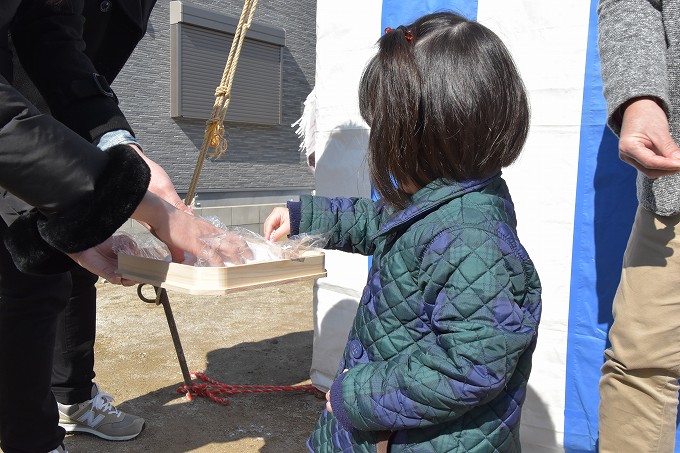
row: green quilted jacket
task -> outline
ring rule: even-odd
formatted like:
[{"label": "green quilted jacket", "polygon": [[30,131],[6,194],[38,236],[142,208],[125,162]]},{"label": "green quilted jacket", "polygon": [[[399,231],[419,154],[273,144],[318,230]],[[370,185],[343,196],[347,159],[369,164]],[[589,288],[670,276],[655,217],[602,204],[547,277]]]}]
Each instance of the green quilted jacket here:
[{"label": "green quilted jacket", "polygon": [[299,204],[289,203],[292,234],[307,232],[333,232],[328,247],[373,256],[368,278],[331,393],[332,414],[324,410],[307,444],[311,452],[376,452],[378,440],[389,437],[390,452],[520,452],[519,426],[541,310],[541,286],[532,261],[518,240],[513,206],[505,182],[497,175],[484,180],[457,182],[437,180],[415,193],[408,208],[396,213],[369,199],[330,198],[302,196]]}]

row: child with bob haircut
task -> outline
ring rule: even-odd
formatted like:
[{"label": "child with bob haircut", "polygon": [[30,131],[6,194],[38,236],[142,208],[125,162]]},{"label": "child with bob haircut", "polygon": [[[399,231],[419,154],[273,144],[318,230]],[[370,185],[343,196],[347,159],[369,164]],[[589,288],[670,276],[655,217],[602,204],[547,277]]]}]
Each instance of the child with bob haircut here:
[{"label": "child with bob haircut", "polygon": [[533,264],[517,236],[514,208],[500,170],[518,158],[529,129],[529,108],[524,86],[508,51],[499,38],[486,27],[453,13],[428,14],[410,25],[384,30],[377,55],[369,62],[360,81],[360,112],[370,127],[368,158],[372,183],[382,199],[302,197],[300,202],[289,202],[287,208],[276,208],[265,221],[264,236],[276,241],[287,234],[332,232],[327,248],[373,256],[372,266],[335,380],[327,396],[327,405],[307,443],[311,452],[520,452],[519,428],[521,409],[525,397],[541,309],[541,286]]}]

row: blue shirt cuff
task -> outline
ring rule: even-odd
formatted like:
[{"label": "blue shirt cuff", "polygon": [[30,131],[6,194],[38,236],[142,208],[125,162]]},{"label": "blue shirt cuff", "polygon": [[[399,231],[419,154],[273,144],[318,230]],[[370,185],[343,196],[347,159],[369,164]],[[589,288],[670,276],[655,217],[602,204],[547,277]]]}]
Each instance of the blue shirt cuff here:
[{"label": "blue shirt cuff", "polygon": [[133,144],[137,146],[141,149],[141,145],[129,131],[124,129],[117,130],[111,131],[101,136],[99,140],[95,143],[97,147],[104,151],[114,146],[124,144]]},{"label": "blue shirt cuff", "polygon": [[297,236],[300,232],[301,208],[301,202],[287,201],[287,207],[289,211],[290,227],[290,236]]}]

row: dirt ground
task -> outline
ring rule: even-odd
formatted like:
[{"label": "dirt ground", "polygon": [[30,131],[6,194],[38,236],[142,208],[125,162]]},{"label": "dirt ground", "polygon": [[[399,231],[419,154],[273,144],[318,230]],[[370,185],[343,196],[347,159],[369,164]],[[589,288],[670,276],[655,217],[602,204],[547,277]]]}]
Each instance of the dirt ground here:
[{"label": "dirt ground", "polygon": [[[108,442],[86,434],[68,435],[65,443],[70,453],[157,452],[293,453],[306,451],[305,441],[326,401],[309,392],[241,394],[229,396],[229,406],[221,406],[204,397],[190,400],[176,391],[183,381],[162,306],[142,302],[137,296],[136,287],[122,287],[100,282],[96,352],[96,380],[102,389],[114,395],[117,408],[146,418],[146,428],[135,440],[124,442]],[[309,384],[313,331],[312,308],[312,280],[238,292],[222,296],[195,296],[168,290],[169,297],[190,371],[199,371],[220,382],[231,384],[287,385]]]}]

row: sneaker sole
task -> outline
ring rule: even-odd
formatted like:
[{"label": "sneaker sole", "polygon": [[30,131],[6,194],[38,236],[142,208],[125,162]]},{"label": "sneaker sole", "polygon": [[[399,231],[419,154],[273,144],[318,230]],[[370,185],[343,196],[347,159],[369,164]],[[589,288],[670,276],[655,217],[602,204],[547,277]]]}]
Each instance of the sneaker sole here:
[{"label": "sneaker sole", "polygon": [[124,441],[133,439],[139,435],[145,428],[145,424],[142,425],[142,429],[136,434],[119,436],[111,436],[89,427],[71,424],[61,424],[60,422],[59,426],[63,428],[66,432],[71,433],[85,433],[90,434],[103,439],[111,441]]}]

